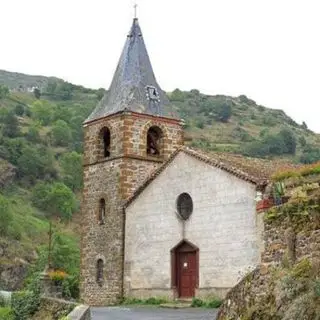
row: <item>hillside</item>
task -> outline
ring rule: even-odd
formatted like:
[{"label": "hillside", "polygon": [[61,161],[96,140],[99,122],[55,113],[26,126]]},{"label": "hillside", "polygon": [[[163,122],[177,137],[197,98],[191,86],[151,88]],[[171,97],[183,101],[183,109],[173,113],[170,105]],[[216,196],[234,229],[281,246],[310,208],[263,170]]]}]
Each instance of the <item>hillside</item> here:
[{"label": "hillside", "polygon": [[[202,94],[197,90],[186,92],[177,89],[168,95],[174,108],[173,112],[185,120],[186,144],[209,151],[241,153],[245,155],[257,157],[288,157],[299,162],[308,163],[316,161],[320,158],[319,148],[320,144],[320,135],[310,131],[304,122],[300,125],[288,116],[281,110],[271,109],[256,103],[244,95],[237,97],[231,97],[222,95],[210,96]],[[79,103],[82,110],[73,116],[84,119],[104,93],[103,89],[96,90],[86,89],[81,86],[75,86],[53,77],[31,76],[17,73],[13,73],[0,70],[0,85],[4,85],[15,91],[10,95],[13,103],[7,103],[8,106],[15,107],[15,99],[20,95],[20,101],[27,104],[33,103],[32,94],[24,95],[25,91],[37,85],[45,95],[40,98],[44,101],[50,101],[58,104],[62,102],[66,106],[64,118],[66,119],[72,104]],[[294,145],[288,148],[284,144],[292,144],[292,137],[294,141]],[[290,133],[286,132],[278,134],[285,129],[289,129]],[[291,132],[293,136],[289,137]]]},{"label": "hillside", "polygon": [[[82,186],[82,123],[105,93],[103,89],[94,90],[71,84],[59,79],[0,71],[0,247],[0,289],[13,290],[25,285],[22,280],[26,275],[31,263],[37,271],[41,271],[46,264],[48,253],[48,233],[50,220],[54,225],[54,249],[52,255],[52,262],[55,267],[65,269],[70,275],[67,294],[77,297],[77,287],[79,252],[77,229],[79,198]],[[196,90],[185,92],[178,90],[168,94],[176,113],[185,120],[186,144],[211,152],[228,151],[245,155],[282,158],[295,161],[310,162],[320,159],[320,137],[302,125],[296,123],[282,111],[259,106],[247,97],[207,96]],[[31,92],[32,87],[39,87],[38,91]]]},{"label": "hillside", "polygon": [[18,90],[27,91],[28,88],[37,87],[41,89],[45,88],[47,85],[49,81],[55,81],[62,82],[63,80],[53,77],[38,76],[22,74],[22,73],[11,72],[3,70],[0,70],[0,85],[4,85],[8,87],[10,90]]}]

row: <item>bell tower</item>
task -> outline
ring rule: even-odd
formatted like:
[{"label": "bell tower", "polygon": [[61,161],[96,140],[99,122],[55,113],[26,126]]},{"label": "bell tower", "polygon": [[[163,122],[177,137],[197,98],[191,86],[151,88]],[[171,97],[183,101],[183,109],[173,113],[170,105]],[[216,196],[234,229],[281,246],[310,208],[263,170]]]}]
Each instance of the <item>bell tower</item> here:
[{"label": "bell tower", "polygon": [[173,116],[169,101],[165,94],[159,86],[155,78],[137,18],[134,18],[133,23],[127,38],[109,90],[99,103],[92,113],[84,123],[84,182],[82,212],[81,245],[81,275],[80,292],[82,300],[88,305],[107,305],[117,303],[123,296],[124,227],[125,221],[123,206],[126,201],[146,178],[168,158],[173,151],[183,144],[183,132],[180,120]]}]

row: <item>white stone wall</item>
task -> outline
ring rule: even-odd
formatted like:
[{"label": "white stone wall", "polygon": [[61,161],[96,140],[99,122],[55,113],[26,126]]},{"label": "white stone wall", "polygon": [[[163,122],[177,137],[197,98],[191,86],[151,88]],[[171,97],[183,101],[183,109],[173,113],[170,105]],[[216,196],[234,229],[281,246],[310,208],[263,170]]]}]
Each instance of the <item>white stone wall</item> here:
[{"label": "white stone wall", "polygon": [[[152,297],[152,292],[161,289],[170,291],[171,281],[171,265],[170,250],[178,244],[182,239],[186,239],[199,248],[199,296],[202,290],[209,293],[212,288],[218,291],[234,286],[248,269],[258,264],[260,260],[260,236],[255,208],[255,186],[236,177],[220,169],[214,167],[181,152],[167,168],[154,180],[126,210],[125,249],[125,290],[128,295],[134,295],[134,292],[148,292]],[[194,210],[189,220],[183,222],[176,216],[176,198],[183,192],[189,193],[193,200]]]}]

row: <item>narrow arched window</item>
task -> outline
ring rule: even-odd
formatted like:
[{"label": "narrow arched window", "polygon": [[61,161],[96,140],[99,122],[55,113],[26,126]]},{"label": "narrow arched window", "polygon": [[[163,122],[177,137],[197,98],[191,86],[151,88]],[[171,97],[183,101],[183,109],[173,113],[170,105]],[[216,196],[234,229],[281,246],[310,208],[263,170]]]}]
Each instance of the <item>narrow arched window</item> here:
[{"label": "narrow arched window", "polygon": [[106,206],[105,199],[101,198],[103,199],[100,199],[99,204],[99,216],[98,214],[99,220],[99,224],[105,224],[106,208]]},{"label": "narrow arched window", "polygon": [[100,138],[102,143],[103,149],[103,157],[105,157],[105,158],[110,156],[110,143],[111,145],[110,130],[106,127],[105,127],[101,130],[100,134]]},{"label": "narrow arched window", "polygon": [[147,133],[147,153],[148,155],[157,156],[161,155],[162,149],[162,141],[163,135],[162,131],[159,127],[155,126],[151,126],[153,127],[150,127]]},{"label": "narrow arched window", "polygon": [[96,270],[97,268],[96,273],[96,282],[100,285],[102,285],[103,281],[103,271],[104,263],[102,259],[98,259],[97,261]]}]

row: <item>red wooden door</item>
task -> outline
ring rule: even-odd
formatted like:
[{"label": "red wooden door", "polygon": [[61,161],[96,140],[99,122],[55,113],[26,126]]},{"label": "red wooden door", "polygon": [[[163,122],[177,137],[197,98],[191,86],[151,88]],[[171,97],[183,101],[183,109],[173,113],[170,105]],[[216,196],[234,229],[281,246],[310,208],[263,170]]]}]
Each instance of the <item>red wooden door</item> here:
[{"label": "red wooden door", "polygon": [[195,296],[196,278],[196,252],[195,251],[191,252],[178,252],[178,286],[179,296],[186,298],[193,297]]}]

